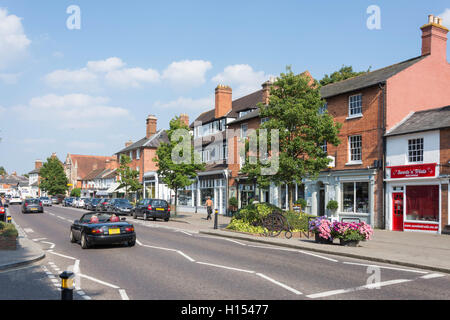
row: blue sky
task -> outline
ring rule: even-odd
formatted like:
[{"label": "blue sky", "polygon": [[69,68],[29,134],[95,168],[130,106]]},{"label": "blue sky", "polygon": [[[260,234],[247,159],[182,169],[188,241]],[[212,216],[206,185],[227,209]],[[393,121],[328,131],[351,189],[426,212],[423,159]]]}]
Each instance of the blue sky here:
[{"label": "blue sky", "polygon": [[[186,112],[192,120],[202,112],[212,108],[214,89],[218,83],[230,85],[236,98],[259,89],[260,85],[271,76],[280,74],[290,64],[295,72],[307,70],[318,79],[346,65],[352,65],[355,70],[376,69],[420,55],[421,41],[420,26],[426,23],[428,14],[443,14],[445,25],[450,26],[450,4],[446,1],[333,1],[218,1],[126,1],[82,0],[64,1],[0,0],[0,135],[3,139],[0,145],[0,167],[23,174],[32,170],[36,159],[46,159],[54,151],[63,162],[67,153],[79,154],[110,155],[121,149],[127,140],[137,141],[145,135],[145,117],[150,114],[158,116],[158,128],[167,128],[170,118]],[[81,10],[81,30],[70,30],[66,27],[67,7],[77,4]],[[381,8],[381,30],[369,30],[365,24],[369,16],[366,11],[371,4]]]}]

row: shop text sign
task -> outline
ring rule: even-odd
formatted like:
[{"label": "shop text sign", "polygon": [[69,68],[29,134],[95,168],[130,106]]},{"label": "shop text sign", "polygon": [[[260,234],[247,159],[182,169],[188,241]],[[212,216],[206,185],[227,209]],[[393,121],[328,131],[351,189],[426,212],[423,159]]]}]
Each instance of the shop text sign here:
[{"label": "shop text sign", "polygon": [[439,230],[439,224],[435,224],[419,223],[411,223],[405,222],[404,227],[405,230],[412,230],[425,231],[429,231],[438,232]]},{"label": "shop text sign", "polygon": [[420,165],[403,166],[395,167],[390,167],[391,171],[391,179],[408,178],[432,177],[435,177],[436,173],[436,164],[424,164]]}]

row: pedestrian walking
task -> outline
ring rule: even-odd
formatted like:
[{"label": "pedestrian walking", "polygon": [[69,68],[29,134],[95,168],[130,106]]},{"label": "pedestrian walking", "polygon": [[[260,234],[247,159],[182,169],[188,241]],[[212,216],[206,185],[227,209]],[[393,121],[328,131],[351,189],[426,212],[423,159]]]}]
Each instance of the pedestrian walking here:
[{"label": "pedestrian walking", "polygon": [[208,197],[206,203],[207,211],[208,215],[207,216],[207,220],[212,220],[212,216],[211,218],[213,207],[213,202],[210,197]]}]

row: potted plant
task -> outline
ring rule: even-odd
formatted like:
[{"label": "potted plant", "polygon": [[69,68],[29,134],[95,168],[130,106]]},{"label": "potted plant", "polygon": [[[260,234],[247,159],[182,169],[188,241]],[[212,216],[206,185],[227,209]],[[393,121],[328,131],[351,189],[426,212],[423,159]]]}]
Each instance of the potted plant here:
[{"label": "potted plant", "polygon": [[16,242],[18,235],[18,233],[14,225],[1,222],[0,223],[0,250],[16,250]]},{"label": "potted plant", "polygon": [[370,240],[373,234],[373,230],[369,225],[364,222],[359,223],[355,223],[335,222],[332,227],[332,235],[336,238],[340,239],[340,244],[343,246],[357,247],[360,241]]},{"label": "potted plant", "polygon": [[309,231],[315,234],[315,239],[316,243],[328,244],[332,244],[333,242],[332,231],[333,224],[325,217],[319,217],[315,219],[310,221],[309,226]]},{"label": "potted plant", "polygon": [[236,197],[231,197],[229,200],[229,206],[230,210],[232,213],[233,214],[237,211],[238,205],[238,201]]},{"label": "potted plant", "polygon": [[336,200],[332,200],[330,201],[329,201],[327,205],[327,209],[331,211],[332,216],[336,216],[336,212],[338,208],[338,206],[339,206],[337,201]]},{"label": "potted plant", "polygon": [[299,199],[295,202],[295,206],[300,208],[300,211],[304,211],[302,210],[306,209],[307,205],[307,201],[305,199],[301,198]]}]

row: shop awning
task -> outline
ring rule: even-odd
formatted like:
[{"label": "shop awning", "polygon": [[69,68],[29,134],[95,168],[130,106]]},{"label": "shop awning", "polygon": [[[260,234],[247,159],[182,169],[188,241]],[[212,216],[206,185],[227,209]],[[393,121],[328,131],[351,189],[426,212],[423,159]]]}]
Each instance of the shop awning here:
[{"label": "shop awning", "polygon": [[120,183],[114,183],[106,192],[108,193],[106,194],[111,194],[116,192],[121,193],[125,193],[125,188],[121,188],[117,190],[116,190],[120,185]]}]

